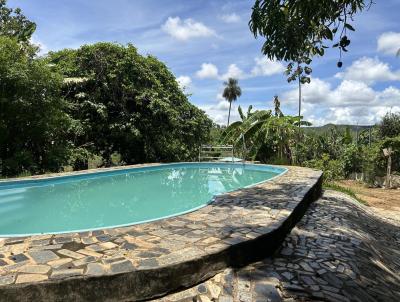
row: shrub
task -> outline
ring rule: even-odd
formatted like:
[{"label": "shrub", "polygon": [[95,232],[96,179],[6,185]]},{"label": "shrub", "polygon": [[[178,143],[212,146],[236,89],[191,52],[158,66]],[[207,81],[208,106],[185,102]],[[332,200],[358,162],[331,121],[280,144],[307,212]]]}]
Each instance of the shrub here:
[{"label": "shrub", "polygon": [[323,154],[321,158],[322,159],[315,159],[305,162],[305,166],[321,170],[324,172],[324,180],[325,182],[329,182],[335,180],[342,179],[345,177],[345,173],[343,161],[339,160],[331,160],[328,154]]},{"label": "shrub", "polygon": [[343,153],[340,158],[340,159],[343,163],[343,168],[345,177],[348,177],[351,173],[356,172],[361,172],[362,168],[362,160],[363,156],[362,155],[361,148],[359,147],[355,144],[349,144],[343,149]]}]

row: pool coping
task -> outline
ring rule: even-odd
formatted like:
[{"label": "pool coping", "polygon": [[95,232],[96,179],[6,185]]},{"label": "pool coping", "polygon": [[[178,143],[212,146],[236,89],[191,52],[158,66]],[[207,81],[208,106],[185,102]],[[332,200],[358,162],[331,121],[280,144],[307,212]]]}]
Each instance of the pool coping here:
[{"label": "pool coping", "polygon": [[134,301],[147,299],[163,295],[181,288],[188,287],[203,281],[228,267],[239,267],[269,255],[278,247],[287,234],[301,218],[310,203],[321,195],[322,172],[306,168],[286,167],[288,172],[273,179],[251,187],[227,193],[216,197],[214,202],[196,211],[181,215],[138,225],[90,232],[73,233],[57,235],[37,235],[24,238],[19,237],[0,240],[0,297],[7,301],[76,301]]}]

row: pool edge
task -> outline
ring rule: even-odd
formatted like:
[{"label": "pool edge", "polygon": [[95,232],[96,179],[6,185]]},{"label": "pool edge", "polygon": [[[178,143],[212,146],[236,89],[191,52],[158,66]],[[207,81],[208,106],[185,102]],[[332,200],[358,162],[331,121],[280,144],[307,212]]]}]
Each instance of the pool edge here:
[{"label": "pool edge", "polygon": [[322,187],[322,173],[315,173],[306,186],[300,186],[302,196],[289,216],[275,224],[274,228],[254,239],[234,244],[213,253],[208,253],[205,257],[197,258],[165,266],[160,266],[150,269],[140,269],[125,273],[95,277],[68,278],[68,279],[18,285],[0,286],[0,295],[8,301],[30,301],[34,299],[43,299],[59,301],[69,300],[86,301],[135,301],[158,297],[183,287],[188,287],[205,280],[227,267],[239,267],[260,259],[271,254],[280,244],[285,237],[301,218],[310,204],[320,196]]}]

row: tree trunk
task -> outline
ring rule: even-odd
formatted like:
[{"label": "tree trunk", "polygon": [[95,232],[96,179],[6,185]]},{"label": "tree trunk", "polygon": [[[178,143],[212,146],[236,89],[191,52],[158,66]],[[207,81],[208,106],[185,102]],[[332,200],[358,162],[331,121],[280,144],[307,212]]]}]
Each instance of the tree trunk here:
[{"label": "tree trunk", "polygon": [[228,121],[227,126],[229,126],[230,118],[231,106],[232,102],[228,102],[230,103],[228,117]]}]

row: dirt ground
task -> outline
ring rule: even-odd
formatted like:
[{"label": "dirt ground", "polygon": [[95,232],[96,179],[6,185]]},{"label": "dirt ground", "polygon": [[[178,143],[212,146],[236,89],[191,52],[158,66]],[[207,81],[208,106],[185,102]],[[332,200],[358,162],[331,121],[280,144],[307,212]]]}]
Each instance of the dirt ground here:
[{"label": "dirt ground", "polygon": [[375,211],[379,214],[389,219],[394,220],[400,223],[400,189],[393,189],[371,188],[366,187],[365,185],[357,181],[349,180],[337,181],[341,186],[349,188],[356,193],[357,197],[365,201],[371,208],[371,210]]}]

